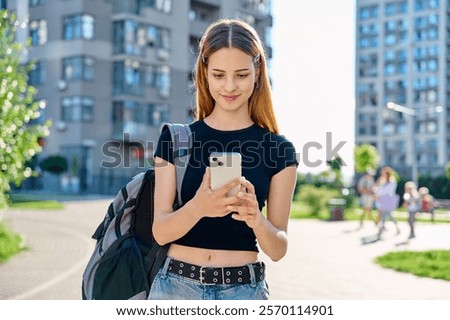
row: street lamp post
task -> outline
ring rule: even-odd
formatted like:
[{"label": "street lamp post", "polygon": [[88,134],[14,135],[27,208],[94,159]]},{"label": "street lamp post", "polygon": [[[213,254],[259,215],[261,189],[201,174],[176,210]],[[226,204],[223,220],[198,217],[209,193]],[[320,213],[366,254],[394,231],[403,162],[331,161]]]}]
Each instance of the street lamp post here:
[{"label": "street lamp post", "polygon": [[[412,180],[418,187],[418,170],[416,154],[415,147],[415,130],[414,121],[411,121],[410,131],[411,155],[411,160]],[[415,117],[418,113],[416,109],[411,108],[400,105],[393,102],[387,102],[387,108],[392,110],[411,116],[411,118]],[[443,111],[442,106],[427,107],[429,108],[421,109],[427,112],[433,112],[439,113]]]}]

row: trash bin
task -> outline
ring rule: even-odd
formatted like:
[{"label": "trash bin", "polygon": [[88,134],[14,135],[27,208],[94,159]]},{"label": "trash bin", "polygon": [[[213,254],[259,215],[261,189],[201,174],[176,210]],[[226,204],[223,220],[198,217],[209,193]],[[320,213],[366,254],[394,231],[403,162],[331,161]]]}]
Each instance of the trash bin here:
[{"label": "trash bin", "polygon": [[346,204],[346,200],[344,199],[334,198],[329,200],[330,216],[330,221],[340,221],[344,220],[344,212]]}]

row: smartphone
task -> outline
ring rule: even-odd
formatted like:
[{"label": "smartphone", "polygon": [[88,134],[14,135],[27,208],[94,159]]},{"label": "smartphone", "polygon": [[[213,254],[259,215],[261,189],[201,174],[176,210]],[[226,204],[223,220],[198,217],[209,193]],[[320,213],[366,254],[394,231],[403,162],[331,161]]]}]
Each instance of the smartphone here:
[{"label": "smartphone", "polygon": [[[241,154],[234,152],[214,152],[209,156],[209,160],[211,175],[211,188],[215,190],[223,186],[229,182],[237,178],[240,178],[242,174],[241,163]],[[238,193],[240,189],[240,185],[239,185],[229,191],[226,195],[228,196],[232,196]]]}]

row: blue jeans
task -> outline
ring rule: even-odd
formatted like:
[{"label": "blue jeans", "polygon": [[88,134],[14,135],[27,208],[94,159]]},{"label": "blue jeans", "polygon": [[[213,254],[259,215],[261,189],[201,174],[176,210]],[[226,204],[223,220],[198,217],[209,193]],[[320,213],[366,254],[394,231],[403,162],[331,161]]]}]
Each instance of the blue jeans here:
[{"label": "blue jeans", "polygon": [[197,280],[190,279],[179,275],[168,272],[170,258],[168,258],[163,266],[159,271],[154,280],[151,289],[148,299],[151,300],[267,300],[269,296],[268,286],[265,280],[259,281],[253,276],[250,284],[233,284],[203,285]]},{"label": "blue jeans", "polygon": [[395,218],[390,210],[382,210],[381,213],[381,224],[379,227],[378,237],[381,237],[382,232],[383,233],[386,220],[388,217],[395,225],[397,230],[397,234],[399,234],[400,231]]}]

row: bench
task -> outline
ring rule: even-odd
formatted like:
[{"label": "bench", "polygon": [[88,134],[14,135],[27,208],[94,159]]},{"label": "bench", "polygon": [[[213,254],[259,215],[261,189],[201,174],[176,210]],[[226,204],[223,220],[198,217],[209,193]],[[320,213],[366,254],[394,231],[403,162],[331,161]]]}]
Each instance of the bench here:
[{"label": "bench", "polygon": [[[431,221],[434,221],[435,216],[439,216],[439,218],[446,220],[450,220],[450,199],[434,199],[434,206],[432,212],[425,212],[421,211],[422,215],[424,213],[429,213],[431,216]],[[436,213],[436,209],[440,209],[440,211]]]},{"label": "bench", "polygon": [[435,199],[435,208],[440,209],[449,209],[450,211],[450,199]]}]

